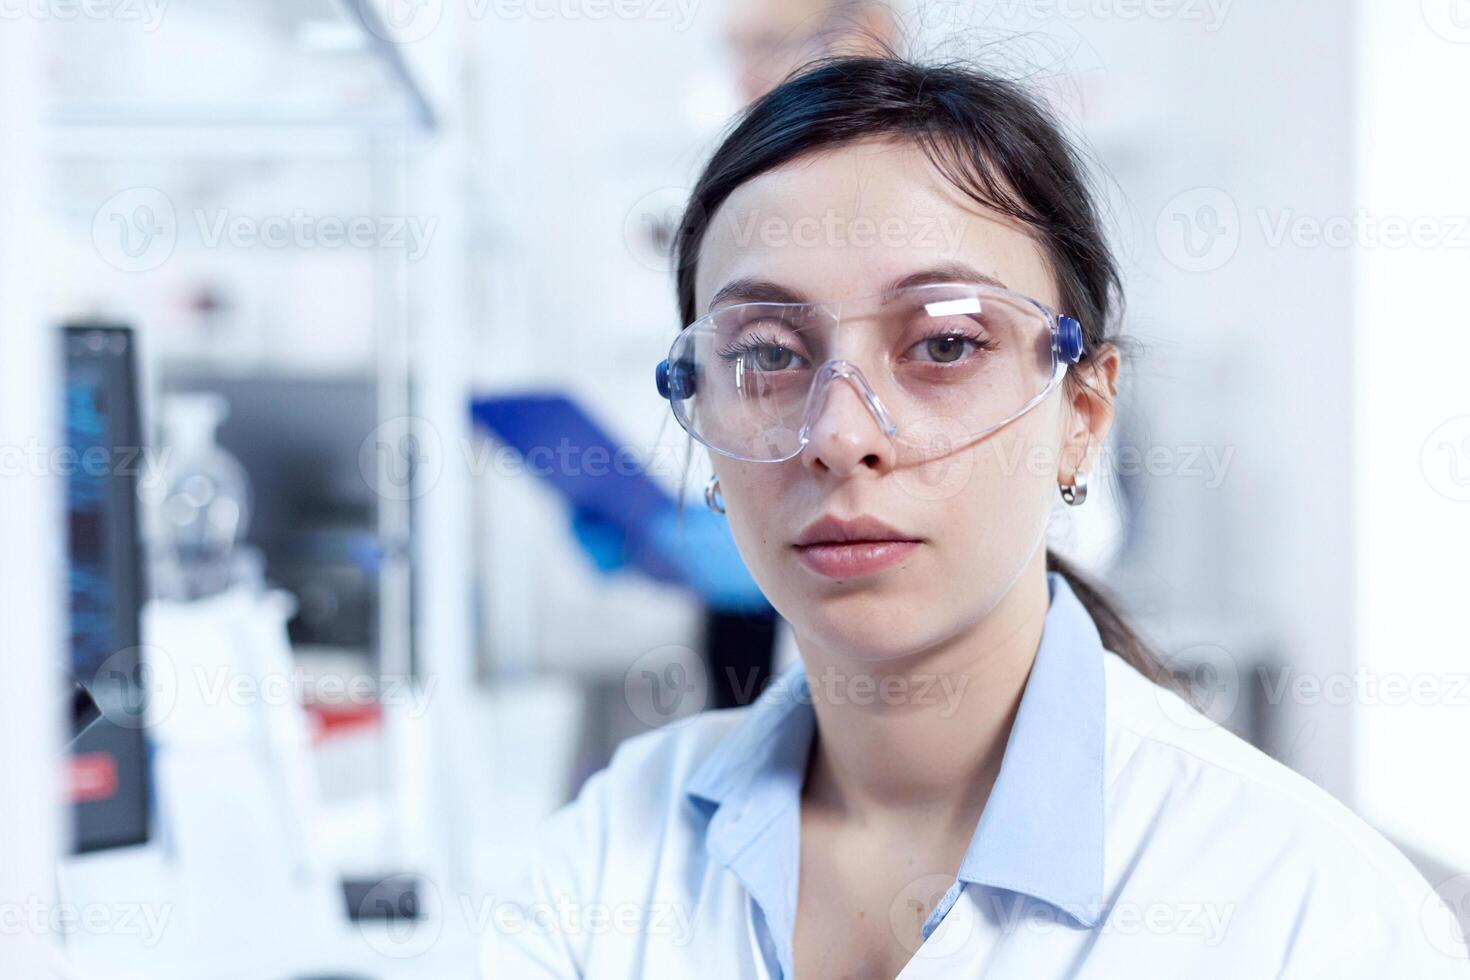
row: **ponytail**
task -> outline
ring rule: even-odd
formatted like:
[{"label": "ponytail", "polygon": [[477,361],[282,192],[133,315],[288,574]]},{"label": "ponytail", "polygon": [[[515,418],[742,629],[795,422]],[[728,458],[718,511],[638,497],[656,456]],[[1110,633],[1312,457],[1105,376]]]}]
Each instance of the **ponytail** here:
[{"label": "ponytail", "polygon": [[1152,682],[1176,690],[1180,686],[1175,677],[1164,665],[1149,645],[1129,623],[1119,609],[1116,599],[1103,588],[1084,575],[1069,561],[1048,550],[1046,554],[1046,569],[1061,574],[1088,612],[1098,630],[1103,646],[1118,656]]}]

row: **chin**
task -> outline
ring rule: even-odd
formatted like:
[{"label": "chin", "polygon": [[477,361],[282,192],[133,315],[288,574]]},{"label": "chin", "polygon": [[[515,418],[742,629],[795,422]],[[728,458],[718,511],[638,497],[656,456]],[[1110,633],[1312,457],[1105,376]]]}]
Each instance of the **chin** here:
[{"label": "chin", "polygon": [[793,596],[792,605],[801,612],[799,616],[788,617],[798,634],[852,664],[875,665],[900,661],[939,642],[942,632],[934,628],[942,619],[909,595],[863,590],[845,593],[805,594]]}]

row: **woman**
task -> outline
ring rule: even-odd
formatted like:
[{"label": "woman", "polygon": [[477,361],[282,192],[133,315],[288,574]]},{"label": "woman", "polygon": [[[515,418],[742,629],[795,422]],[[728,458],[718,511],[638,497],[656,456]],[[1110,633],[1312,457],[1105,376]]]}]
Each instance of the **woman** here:
[{"label": "woman", "polygon": [[786,82],[751,107],[705,167],[678,236],[678,301],[686,324],[657,377],[680,423],[712,451],[707,503],[727,516],[743,559],[771,603],[792,624],[802,659],[746,708],[715,712],[629,740],[552,822],[525,878],[501,903],[486,955],[490,976],[683,977],[1466,977],[1470,969],[1437,939],[1455,926],[1428,884],[1394,848],[1323,791],[1204,719],[1158,682],[1162,672],[1105,599],[1045,551],[1052,493],[1077,506],[1111,422],[1122,357],[1109,333],[1119,282],[1078,157],[1038,102],[1013,84],[975,71],[875,57],[828,62]]}]

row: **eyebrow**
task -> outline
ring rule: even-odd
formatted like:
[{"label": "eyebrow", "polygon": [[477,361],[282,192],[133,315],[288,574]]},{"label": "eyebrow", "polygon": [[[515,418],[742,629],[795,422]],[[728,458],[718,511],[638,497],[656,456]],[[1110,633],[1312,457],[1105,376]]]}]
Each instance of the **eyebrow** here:
[{"label": "eyebrow", "polygon": [[711,310],[725,302],[745,303],[785,303],[796,304],[809,302],[802,294],[770,280],[748,277],[744,277],[730,282],[715,293],[709,304]]},{"label": "eyebrow", "polygon": [[[798,304],[812,302],[803,293],[771,280],[752,277],[742,277],[726,284],[714,294],[709,305],[710,311],[723,303],[785,303]],[[945,283],[970,283],[987,285],[1002,289],[1008,289],[1005,283],[962,262],[946,262],[932,267],[907,274],[889,284],[882,292],[882,300],[887,301],[900,291],[918,286]]]},{"label": "eyebrow", "polygon": [[900,291],[918,286],[943,283],[969,283],[986,285],[1002,289],[1010,288],[1003,282],[963,262],[947,262],[909,274],[889,284],[882,293],[885,300]]}]

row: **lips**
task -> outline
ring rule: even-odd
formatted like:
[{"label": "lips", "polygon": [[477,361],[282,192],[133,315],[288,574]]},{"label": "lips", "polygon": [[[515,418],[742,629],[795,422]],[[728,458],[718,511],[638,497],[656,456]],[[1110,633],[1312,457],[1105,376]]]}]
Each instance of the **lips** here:
[{"label": "lips", "polygon": [[829,515],[825,515],[807,526],[800,534],[795,544],[799,546],[840,543],[859,541],[917,541],[916,537],[905,534],[875,518],[865,515],[845,520]]},{"label": "lips", "polygon": [[909,557],[919,547],[920,539],[906,534],[875,518],[866,515],[846,520],[827,515],[810,524],[802,531],[793,547],[802,562],[817,573],[834,578],[849,578],[876,573]]}]

